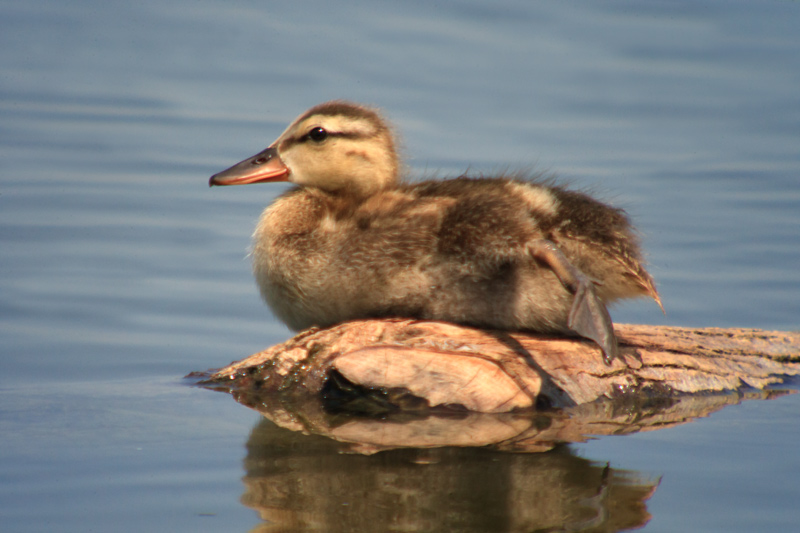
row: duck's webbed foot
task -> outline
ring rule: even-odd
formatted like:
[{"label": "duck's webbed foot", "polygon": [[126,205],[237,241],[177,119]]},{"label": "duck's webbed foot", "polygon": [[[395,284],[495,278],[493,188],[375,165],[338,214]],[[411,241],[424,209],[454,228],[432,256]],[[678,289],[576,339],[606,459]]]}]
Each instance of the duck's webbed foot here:
[{"label": "duck's webbed foot", "polygon": [[566,288],[575,295],[568,317],[568,327],[580,336],[594,341],[602,350],[605,363],[610,365],[613,359],[620,357],[611,319],[605,304],[598,297],[594,287],[595,282],[570,262],[553,242],[545,239],[529,242],[528,247],[533,257],[547,264]]},{"label": "duck's webbed foot", "polygon": [[592,340],[599,345],[603,352],[603,357],[606,364],[610,365],[614,359],[619,357],[618,348],[611,319],[606,307],[596,294],[592,281],[584,275],[578,283],[574,294],[574,298],[568,319],[568,326],[581,336]]}]

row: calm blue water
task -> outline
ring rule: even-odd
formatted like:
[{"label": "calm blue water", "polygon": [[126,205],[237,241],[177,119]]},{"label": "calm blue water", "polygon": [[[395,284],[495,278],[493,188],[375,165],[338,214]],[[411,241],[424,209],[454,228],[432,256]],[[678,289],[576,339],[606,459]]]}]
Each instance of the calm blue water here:
[{"label": "calm blue water", "polygon": [[[124,2],[0,2],[0,521],[3,531],[246,531],[262,523],[261,516],[242,501],[248,440],[260,417],[222,395],[186,387],[180,376],[236,360],[290,336],[259,301],[245,256],[253,223],[281,185],[208,190],[207,176],[265,147],[301,110],[327,99],[346,98],[382,106],[401,132],[407,161],[415,175],[528,167],[549,170],[629,210],[640,228],[668,315],[649,302],[626,303],[612,312],[617,322],[797,330],[800,326],[800,7],[796,2],[545,2],[371,3],[279,2]],[[800,497],[800,394],[769,401],[749,402],[682,427],[570,446],[572,455],[662,480],[646,507],[653,516],[645,531],[740,531],[797,529]],[[282,462],[308,453],[307,444],[336,474],[337,449],[269,426],[271,438],[287,441]],[[377,454],[365,466],[378,472],[389,461]]]}]

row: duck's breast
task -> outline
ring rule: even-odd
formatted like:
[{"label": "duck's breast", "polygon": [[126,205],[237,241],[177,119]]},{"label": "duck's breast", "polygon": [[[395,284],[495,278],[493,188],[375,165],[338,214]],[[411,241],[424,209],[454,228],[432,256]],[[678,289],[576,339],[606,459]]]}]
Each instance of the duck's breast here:
[{"label": "duck's breast", "polygon": [[377,316],[417,316],[430,292],[429,262],[435,251],[436,236],[443,211],[431,201],[417,202],[413,196],[398,192],[388,192],[359,202],[330,196],[318,191],[299,190],[280,198],[263,212],[255,233],[253,252],[254,272],[263,297],[279,318],[296,330],[315,325],[324,326],[350,319]]}]

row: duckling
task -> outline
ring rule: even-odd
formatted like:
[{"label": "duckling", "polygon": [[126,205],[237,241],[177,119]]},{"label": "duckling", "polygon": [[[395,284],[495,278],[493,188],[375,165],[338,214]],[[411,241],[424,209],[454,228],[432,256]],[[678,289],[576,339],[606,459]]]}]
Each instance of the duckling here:
[{"label": "duckling", "polygon": [[211,177],[208,185],[234,185],[287,180],[295,185],[266,208],[257,224],[252,252],[254,274],[263,297],[278,318],[296,330],[362,318],[399,317],[446,321],[493,329],[576,335],[596,342],[609,365],[619,353],[607,304],[623,298],[649,296],[662,306],[653,280],[643,266],[638,242],[626,214],[587,195],[546,181],[515,176],[467,177],[411,183],[402,179],[392,131],[377,110],[343,100],[319,104],[297,117],[270,147]]}]

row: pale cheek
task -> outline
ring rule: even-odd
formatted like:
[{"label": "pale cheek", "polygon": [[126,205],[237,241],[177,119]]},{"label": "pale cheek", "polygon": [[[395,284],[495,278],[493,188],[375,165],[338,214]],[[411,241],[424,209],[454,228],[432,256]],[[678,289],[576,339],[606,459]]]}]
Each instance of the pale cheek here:
[{"label": "pale cheek", "polygon": [[290,170],[289,179],[290,182],[300,185],[310,185],[311,177],[309,171],[309,161],[305,158],[294,153],[291,152],[282,157],[285,164]]},{"label": "pale cheek", "polygon": [[348,175],[347,168],[338,161],[319,157],[313,160],[308,160],[294,167],[290,176],[290,181],[298,185],[316,187],[326,190],[335,190],[341,187],[342,183],[346,181],[346,176]]},{"label": "pale cheek", "polygon": [[289,180],[293,183],[305,186],[309,185],[309,182],[307,174],[304,170],[298,170],[292,169],[289,176]]}]

